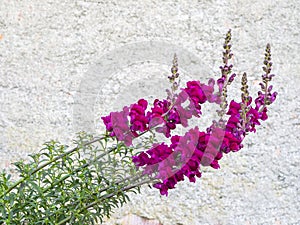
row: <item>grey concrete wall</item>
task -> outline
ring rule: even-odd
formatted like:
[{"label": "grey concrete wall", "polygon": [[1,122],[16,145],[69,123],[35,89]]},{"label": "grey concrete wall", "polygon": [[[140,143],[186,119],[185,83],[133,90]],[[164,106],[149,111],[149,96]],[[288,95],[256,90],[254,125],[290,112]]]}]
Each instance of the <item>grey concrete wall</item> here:
[{"label": "grey concrete wall", "polygon": [[[258,89],[264,50],[267,41],[272,45],[275,78],[273,83],[280,96],[270,108],[269,119],[259,127],[257,133],[248,136],[243,149],[237,153],[226,155],[221,162],[221,169],[217,171],[206,169],[202,177],[196,184],[182,183],[166,197],[161,197],[157,190],[143,189],[141,195],[132,195],[132,202],[116,211],[112,219],[106,224],[115,224],[118,218],[130,213],[157,219],[164,225],[184,224],[300,224],[298,214],[300,210],[299,184],[300,160],[299,146],[300,110],[299,98],[300,72],[299,55],[300,8],[298,0],[229,0],[169,1],[146,0],[142,1],[118,1],[84,0],[65,1],[51,0],[34,1],[0,0],[0,167],[10,169],[12,162],[21,158],[26,158],[27,154],[38,150],[43,142],[53,139],[68,143],[77,131],[85,128],[93,132],[103,132],[99,117],[112,110],[134,101],[139,97],[146,97],[152,99],[157,96],[162,97],[165,83],[161,81],[163,76],[167,76],[170,65],[166,59],[172,59],[173,52],[177,49],[183,80],[194,79],[205,79],[219,76],[223,38],[228,29],[232,28],[235,70],[240,74],[244,71],[248,71],[252,94]],[[87,110],[85,115],[83,107]]]}]

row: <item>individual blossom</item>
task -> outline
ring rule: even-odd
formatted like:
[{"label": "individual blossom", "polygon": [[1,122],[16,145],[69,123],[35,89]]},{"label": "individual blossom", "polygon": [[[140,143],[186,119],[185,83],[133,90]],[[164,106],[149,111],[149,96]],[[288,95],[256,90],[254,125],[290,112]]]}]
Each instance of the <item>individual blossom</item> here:
[{"label": "individual blossom", "polygon": [[[180,123],[179,122],[176,118],[178,118],[179,117],[175,114],[178,113],[172,109],[169,108],[171,108],[171,104],[169,101],[165,100],[160,100],[156,99],[153,104],[153,106],[150,111],[147,112],[147,117],[149,122],[149,126],[150,128],[154,128],[155,126],[155,130],[160,133],[163,133],[166,137],[170,137],[170,133],[171,129],[175,129],[176,127],[176,123]],[[169,115],[171,115],[174,117],[171,119],[169,119]]]},{"label": "individual blossom", "polygon": [[111,123],[113,128],[113,132],[119,141],[124,141],[124,142],[126,146],[130,146],[134,137],[134,136],[130,130],[129,126],[128,125],[128,121],[129,109],[128,107],[124,107],[122,111],[118,112],[112,112],[110,117],[111,119]]},{"label": "individual blossom", "polygon": [[108,132],[110,137],[115,137],[120,141],[124,141],[125,145],[130,146],[134,137],[134,136],[130,129],[129,124],[128,118],[129,114],[129,109],[128,107],[124,107],[122,111],[118,112],[112,112],[107,116],[101,117],[106,127],[107,132]]},{"label": "individual blossom", "polygon": [[193,113],[194,116],[198,117],[202,114],[201,109],[201,104],[203,104],[207,101],[211,102],[210,103],[219,101],[217,95],[214,94],[214,86],[213,88],[214,83],[211,79],[208,85],[203,84],[198,81],[191,81],[187,82],[187,87],[183,89],[188,95],[190,102],[190,106],[189,104],[190,109],[196,109]]},{"label": "individual blossom", "polygon": [[149,119],[146,117],[145,112],[147,108],[148,104],[147,100],[141,99],[136,103],[131,105],[129,114],[130,120],[130,129],[134,135],[134,136],[138,136],[138,133],[136,132],[143,132],[149,129],[148,127]]},{"label": "individual blossom", "polygon": [[[163,143],[159,144],[154,144],[150,149],[135,156],[133,156],[133,162],[137,167],[141,167],[145,166],[143,173],[146,174],[150,175],[156,172],[159,170],[163,171],[165,174],[167,168],[172,168],[171,162],[169,156],[172,154],[173,150],[167,145]],[[161,162],[162,162],[165,162],[163,163],[168,165],[163,167]],[[168,159],[167,162],[164,160]],[[159,175],[162,176],[162,174]]]},{"label": "individual blossom", "polygon": [[111,113],[107,116],[105,116],[101,117],[101,118],[103,122],[106,127],[106,131],[110,134],[109,135],[113,137],[114,135],[115,137],[115,135],[113,131],[113,126],[111,121],[111,117],[112,113]]}]

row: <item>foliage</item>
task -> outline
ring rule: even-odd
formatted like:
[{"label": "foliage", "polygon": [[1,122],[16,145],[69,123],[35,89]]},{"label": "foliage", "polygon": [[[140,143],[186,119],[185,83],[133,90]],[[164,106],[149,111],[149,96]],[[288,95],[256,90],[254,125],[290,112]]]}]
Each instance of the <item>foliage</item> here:
[{"label": "foliage", "polygon": [[[124,143],[118,141],[114,138],[106,136],[96,138],[83,132],[82,131],[75,142],[76,147],[69,149],[67,145],[62,145],[55,141],[51,141],[44,144],[44,148],[38,153],[31,155],[31,161],[26,163],[22,161],[14,163],[21,179],[15,183],[11,180],[11,175],[4,172],[2,172],[0,180],[0,224],[64,224],[67,222],[71,224],[95,224],[96,221],[101,222],[104,216],[109,216],[112,209],[122,205],[129,200],[127,191],[138,192],[141,184],[146,183],[150,183],[150,180],[143,179],[137,171],[131,161],[133,154],[133,148],[124,146]],[[148,143],[150,139],[145,139],[142,147],[147,147]]]}]

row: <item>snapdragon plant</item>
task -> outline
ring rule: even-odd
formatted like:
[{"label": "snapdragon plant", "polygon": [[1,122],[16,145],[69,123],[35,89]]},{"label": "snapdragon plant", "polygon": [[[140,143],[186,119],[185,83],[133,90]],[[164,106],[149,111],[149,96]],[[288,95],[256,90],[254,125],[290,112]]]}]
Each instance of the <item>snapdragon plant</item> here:
[{"label": "snapdragon plant", "polygon": [[[146,184],[158,189],[162,195],[168,195],[170,189],[174,189],[177,183],[187,178],[191,183],[202,176],[201,168],[207,166],[216,169],[220,168],[219,161],[226,153],[239,151],[243,147],[242,142],[250,132],[255,132],[258,125],[267,118],[268,106],[275,101],[277,93],[272,91],[271,81],[274,75],[270,73],[272,68],[270,45],[267,45],[265,53],[261,89],[255,99],[249,95],[246,72],[242,75],[241,96],[239,100],[233,99],[229,101],[227,96],[228,88],[237,75],[233,71],[231,45],[231,31],[229,30],[225,38],[220,79],[210,79],[207,84],[196,81],[188,81],[186,86],[180,89],[177,56],[174,57],[169,80],[172,87],[167,92],[167,97],[161,100],[157,99],[151,104],[146,99],[141,99],[129,106],[125,106],[122,110],[102,117],[106,130],[103,135],[93,136],[81,131],[71,147],[55,141],[46,142],[40,151],[30,156],[31,160],[26,162],[22,160],[14,163],[19,179],[13,180],[11,174],[4,171],[0,174],[0,224],[47,224],[51,225],[74,224],[89,224],[102,223],[104,216],[109,217],[113,209],[121,206],[129,200],[128,192],[138,193],[141,186]],[[199,127],[190,128],[183,136],[175,135],[174,131],[180,126],[189,127],[189,120],[193,117],[200,118],[205,103],[215,104],[219,105],[218,115],[220,119],[212,121],[211,126],[201,131]],[[166,140],[159,143],[156,138],[157,133],[163,134]]]}]

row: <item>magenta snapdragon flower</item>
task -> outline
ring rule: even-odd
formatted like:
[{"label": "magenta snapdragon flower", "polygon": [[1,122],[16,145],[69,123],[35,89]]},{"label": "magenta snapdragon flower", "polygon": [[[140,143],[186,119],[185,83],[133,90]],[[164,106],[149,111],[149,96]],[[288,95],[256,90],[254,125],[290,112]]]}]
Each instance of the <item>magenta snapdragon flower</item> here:
[{"label": "magenta snapdragon flower", "polygon": [[[130,146],[132,143],[132,139],[150,130],[162,133],[170,140],[170,144],[162,143],[154,143],[150,149],[143,151],[132,157],[133,162],[137,168],[143,170],[142,174],[149,176],[158,180],[153,186],[158,189],[162,195],[168,195],[168,190],[174,189],[177,183],[184,180],[186,176],[190,182],[196,182],[196,177],[201,178],[201,167],[209,166],[215,169],[220,169],[219,159],[220,161],[225,153],[236,152],[243,148],[243,141],[246,135],[250,132],[256,132],[256,127],[268,118],[267,112],[268,112],[267,106],[273,103],[277,97],[277,92],[272,92],[273,86],[268,86],[274,75],[270,73],[272,64],[270,54],[270,46],[267,45],[263,69],[265,73],[262,76],[263,83],[260,83],[261,89],[258,93],[257,97],[254,101],[256,107],[252,107],[251,103],[253,98],[248,94],[247,78],[246,73],[243,74],[242,81],[242,92],[241,101],[231,100],[228,106],[227,99],[227,87],[236,78],[236,73],[231,73],[232,65],[228,65],[228,60],[232,57],[230,41],[231,35],[229,31],[226,37],[224,46],[223,59],[224,65],[220,67],[222,75],[216,83],[213,79],[208,80],[208,85],[204,84],[199,81],[191,81],[187,82],[186,87],[181,89],[178,94],[170,94],[167,99],[160,100],[156,99],[153,103],[151,109],[148,109],[148,102],[142,99],[128,107],[124,107],[122,112],[114,112],[102,119],[110,136],[114,136],[120,141],[124,141],[125,145]],[[172,130],[176,129],[179,124],[184,127],[188,127],[188,120],[194,116],[198,118],[202,115],[202,105],[207,102],[219,104],[222,109],[217,112],[220,117],[219,121],[213,121],[213,124],[204,131],[199,131],[198,127],[192,128],[182,136],[176,135],[172,135]],[[172,91],[177,88],[175,80],[178,77],[177,58],[174,58],[172,70],[173,75],[169,77],[171,82],[173,82]],[[215,83],[217,84],[218,90],[214,94],[214,87]],[[222,117],[225,115],[229,116],[226,121]]]}]

